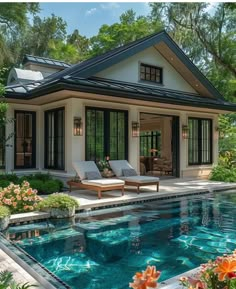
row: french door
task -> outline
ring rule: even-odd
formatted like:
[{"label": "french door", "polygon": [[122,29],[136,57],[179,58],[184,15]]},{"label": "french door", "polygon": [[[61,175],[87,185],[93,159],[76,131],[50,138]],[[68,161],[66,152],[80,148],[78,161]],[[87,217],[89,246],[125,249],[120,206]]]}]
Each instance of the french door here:
[{"label": "french door", "polygon": [[128,157],[128,115],[127,111],[105,109],[99,108],[93,108],[87,107],[86,110],[86,160],[91,160],[98,161],[108,157],[112,160],[127,159]]},{"label": "french door", "polygon": [[65,144],[65,123],[64,108],[65,107],[51,110],[45,112],[45,168],[52,169],[60,170],[64,170],[64,163],[65,155],[64,150]]},{"label": "french door", "polygon": [[15,158],[15,169],[22,168],[35,168],[35,164],[36,142],[36,121],[35,123],[36,116],[36,112],[22,111],[15,111],[15,154],[14,152]]}]

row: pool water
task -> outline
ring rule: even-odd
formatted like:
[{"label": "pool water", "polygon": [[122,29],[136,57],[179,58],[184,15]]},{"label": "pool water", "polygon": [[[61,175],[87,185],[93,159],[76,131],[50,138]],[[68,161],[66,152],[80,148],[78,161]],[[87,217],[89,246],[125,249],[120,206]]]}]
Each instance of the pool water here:
[{"label": "pool water", "polygon": [[236,248],[236,193],[222,193],[217,195],[210,194],[187,198],[160,200],[139,204],[94,211],[82,214],[74,221],[50,221],[11,227],[6,233],[9,238],[74,289],[126,289],[135,272],[144,270],[148,264],[156,266],[161,272],[161,281],[194,268],[207,261],[225,253],[229,253]]}]

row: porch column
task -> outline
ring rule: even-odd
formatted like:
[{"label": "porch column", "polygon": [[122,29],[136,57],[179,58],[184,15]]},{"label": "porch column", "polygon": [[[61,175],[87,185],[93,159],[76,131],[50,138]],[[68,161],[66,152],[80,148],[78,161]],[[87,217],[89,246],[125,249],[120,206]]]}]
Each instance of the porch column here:
[{"label": "porch column", "polygon": [[184,173],[184,172],[187,168],[188,160],[188,139],[183,139],[182,134],[182,126],[184,125],[188,125],[188,118],[186,112],[180,112],[180,177],[183,177]]},{"label": "porch column", "polygon": [[[5,171],[8,173],[14,170],[14,134],[9,140],[7,143],[7,147],[5,149]],[[6,138],[12,133],[14,132],[14,122],[8,122],[6,125]],[[7,119],[13,119],[14,117],[14,111],[10,104],[10,106],[7,111]]]},{"label": "porch column", "polygon": [[128,116],[129,121],[128,128],[129,146],[129,151],[128,156],[129,154],[129,160],[128,160],[133,167],[138,173],[140,171],[139,160],[140,153],[139,152],[139,137],[132,137],[132,122],[139,122],[140,124],[140,118],[138,109],[135,107],[130,107],[129,114],[129,118]]},{"label": "porch column", "polygon": [[[75,172],[72,165],[73,161],[76,161],[85,160],[85,108],[81,99],[71,99],[71,101],[69,105],[68,104],[67,126],[67,143],[66,147],[67,153],[67,172],[70,174],[75,174]],[[81,117],[83,128],[83,135],[81,136],[74,136],[73,130],[74,122],[74,117]]]}]

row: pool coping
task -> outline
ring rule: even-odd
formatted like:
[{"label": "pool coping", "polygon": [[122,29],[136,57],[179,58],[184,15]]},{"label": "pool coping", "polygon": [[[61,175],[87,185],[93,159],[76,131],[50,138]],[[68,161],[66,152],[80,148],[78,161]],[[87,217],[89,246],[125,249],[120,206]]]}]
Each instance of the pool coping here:
[{"label": "pool coping", "polygon": [[50,271],[35,259],[22,249],[15,244],[9,240],[1,233],[0,234],[0,249],[2,249],[9,257],[26,271],[41,285],[45,288],[48,289],[71,289],[71,287]]},{"label": "pool coping", "polygon": [[[156,200],[175,199],[186,196],[190,196],[199,195],[229,190],[236,189],[236,184],[232,185],[226,184],[225,186],[217,187],[209,189],[199,189],[191,191],[192,192],[188,191],[180,193],[172,192],[174,193],[158,193],[158,195],[140,196],[134,199],[117,200],[113,200],[105,203],[93,204],[82,205],[76,210],[76,214],[82,213],[84,212],[109,208],[116,207],[121,207],[123,206],[149,202]],[[10,224],[15,225],[46,219],[50,217],[49,213],[37,211],[33,211],[35,212],[31,212],[11,215],[10,220]]]}]

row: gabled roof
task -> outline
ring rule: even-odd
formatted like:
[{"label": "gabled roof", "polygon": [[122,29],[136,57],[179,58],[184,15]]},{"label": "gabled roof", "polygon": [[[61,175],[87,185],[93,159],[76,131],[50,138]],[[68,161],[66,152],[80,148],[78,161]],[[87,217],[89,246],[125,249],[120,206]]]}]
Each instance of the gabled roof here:
[{"label": "gabled roof", "polygon": [[[209,108],[226,111],[236,111],[236,105],[225,101],[221,95],[189,59],[164,30],[162,32],[148,36],[121,47],[115,49],[111,51],[72,66],[48,76],[45,79],[26,84],[13,85],[6,87],[6,96],[7,98],[28,100],[62,90],[67,90],[94,93],[102,95],[106,95],[164,103]],[[162,88],[158,86],[150,86],[139,84],[113,80],[95,78],[94,75],[98,72],[107,68],[145,49],[154,46],[157,50],[162,49],[163,54],[163,44],[167,51],[169,49],[168,54],[171,50],[171,56],[176,56],[183,67],[187,67],[192,74],[206,87],[205,91],[211,92],[205,95],[201,93],[197,94],[193,94],[185,92]]]},{"label": "gabled roof", "polygon": [[161,31],[161,32],[153,34],[132,42],[128,44],[112,50],[99,56],[92,58],[72,66],[69,68],[48,77],[51,80],[55,80],[65,76],[82,77],[86,78],[93,76],[97,73],[103,70],[124,60],[133,55],[159,43],[164,42],[170,49],[178,58],[191,72],[199,82],[203,84],[207,89],[210,93],[212,97],[219,98],[224,98],[221,94],[190,60],[181,49],[165,31]]},{"label": "gabled roof", "polygon": [[56,60],[43,57],[35,56],[26,54],[23,59],[22,65],[23,64],[25,64],[29,62],[34,63],[41,65],[51,66],[56,67],[63,69],[70,67],[71,65],[65,62],[60,60]]}]

